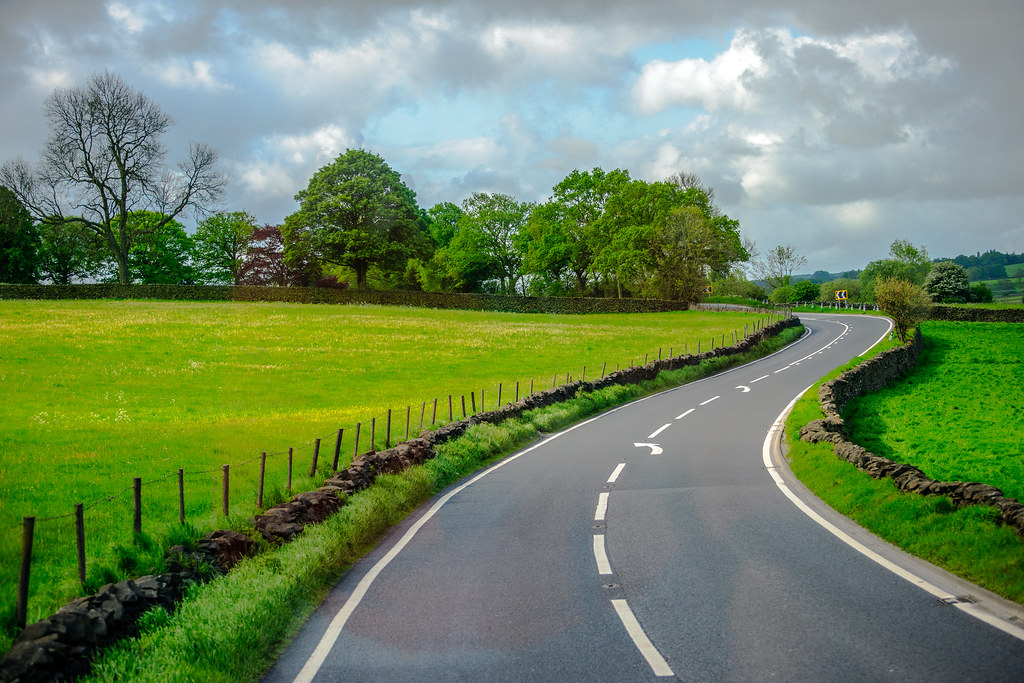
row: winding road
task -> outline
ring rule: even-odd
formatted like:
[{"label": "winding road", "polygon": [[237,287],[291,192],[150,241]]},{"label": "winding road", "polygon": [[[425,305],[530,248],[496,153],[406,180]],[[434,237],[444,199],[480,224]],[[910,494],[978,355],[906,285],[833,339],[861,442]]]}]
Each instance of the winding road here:
[{"label": "winding road", "polygon": [[382,543],[346,574],[265,678],[266,682],[364,680],[438,681],[537,680],[543,681],[680,679],[701,681],[1020,680],[1024,672],[1024,610],[898,552],[825,507],[795,481],[778,452],[776,435],[787,404],[822,376],[873,345],[888,333],[888,321],[875,316],[800,315],[808,331],[800,341],[763,360],[617,408],[545,439],[442,493],[394,529]]}]

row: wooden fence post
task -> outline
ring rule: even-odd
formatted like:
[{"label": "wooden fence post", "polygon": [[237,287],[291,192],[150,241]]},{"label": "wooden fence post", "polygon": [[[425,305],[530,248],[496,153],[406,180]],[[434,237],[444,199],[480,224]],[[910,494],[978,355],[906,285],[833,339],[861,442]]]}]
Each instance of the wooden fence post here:
[{"label": "wooden fence post", "polygon": [[22,550],[15,615],[16,624],[18,628],[24,629],[26,624],[31,562],[35,517],[23,517],[23,527]]},{"label": "wooden fence post", "polygon": [[257,505],[258,509],[263,509],[263,500],[265,476],[266,460],[266,451],[261,452],[260,465],[260,470],[258,483],[257,500]]},{"label": "wooden fence post", "polygon": [[229,465],[225,463],[222,467],[222,489],[223,487],[222,495],[223,499],[222,504],[222,509],[224,516],[229,516]]},{"label": "wooden fence post", "polygon": [[386,449],[390,449],[390,442],[392,419],[392,410],[388,409],[387,413],[386,436],[386,441],[385,443]]},{"label": "wooden fence post", "polygon": [[339,428],[336,440],[332,466],[332,472],[337,472],[339,463],[341,446],[343,440],[344,428]]},{"label": "wooden fence post", "polygon": [[353,456],[353,461],[358,457],[359,443],[360,432],[361,424],[357,422],[355,434],[355,442]]},{"label": "wooden fence post", "polygon": [[515,403],[519,403],[520,387],[520,382],[518,381],[516,382]]},{"label": "wooden fence post", "polygon": [[141,476],[133,479],[133,492],[134,506],[133,530],[135,534],[141,533],[142,527],[141,493],[142,481]]},{"label": "wooden fence post", "polygon": [[535,380],[531,379],[530,386],[530,395],[532,396],[534,393],[534,381]]},{"label": "wooden fence post", "polygon": [[421,414],[419,422],[418,433],[422,433],[425,417],[425,413],[426,403],[424,400],[421,407]]},{"label": "wooden fence post", "polygon": [[433,400],[432,417],[431,426],[433,426],[436,422],[437,405],[438,399],[435,397]]},{"label": "wooden fence post", "polygon": [[474,414],[478,411],[476,409],[475,392],[471,392],[471,402],[472,414]]},{"label": "wooden fence post", "polygon": [[287,490],[290,492],[292,489],[293,463],[293,447],[289,447],[288,452],[287,484]]},{"label": "wooden fence post", "polygon": [[581,377],[581,381],[585,381],[586,366],[584,364],[582,371]]},{"label": "wooden fence post", "polygon": [[408,441],[409,439],[410,430],[411,410],[411,405],[407,407],[407,415],[405,435],[405,440]]},{"label": "wooden fence post", "polygon": [[658,359],[659,361],[662,360],[662,347],[659,347]]},{"label": "wooden fence post", "polygon": [[184,472],[183,468],[179,468],[178,473],[178,491],[179,513],[179,521],[181,524],[185,524],[184,485]]},{"label": "wooden fence post", "polygon": [[449,417],[449,422],[453,421],[453,412],[452,399],[452,395],[448,395]]},{"label": "wooden fence post", "polygon": [[502,388],[502,384],[500,381],[498,385],[497,410],[501,408]]},{"label": "wooden fence post", "polygon": [[553,374],[552,388],[553,390],[556,386],[557,378],[557,373],[555,373],[556,374]]},{"label": "wooden fence post", "polygon": [[461,397],[462,415],[464,419],[466,416],[466,410],[465,397],[463,394]]},{"label": "wooden fence post", "polygon": [[84,525],[84,505],[78,502],[75,506],[75,518],[76,540],[79,582],[84,588],[86,580],[85,538]]},{"label": "wooden fence post", "polygon": [[321,440],[320,438],[316,438],[314,444],[314,448],[310,472],[310,476],[311,478],[315,477],[318,462],[318,458]]},{"label": "wooden fence post", "polygon": [[375,416],[371,420],[371,427],[370,452],[376,452],[375,443]]},{"label": "wooden fence post", "polygon": [[602,380],[605,377],[606,371],[607,362],[606,361],[602,363],[602,369],[601,376]]}]

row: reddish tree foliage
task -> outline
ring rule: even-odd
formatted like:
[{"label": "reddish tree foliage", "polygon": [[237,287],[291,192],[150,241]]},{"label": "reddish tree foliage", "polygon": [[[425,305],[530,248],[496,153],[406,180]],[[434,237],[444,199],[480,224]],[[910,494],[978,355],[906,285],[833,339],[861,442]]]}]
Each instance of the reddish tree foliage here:
[{"label": "reddish tree foliage", "polygon": [[283,262],[283,239],[279,226],[265,225],[254,230],[252,239],[238,276],[239,284],[265,286],[308,286],[312,278],[308,274],[289,267]]}]

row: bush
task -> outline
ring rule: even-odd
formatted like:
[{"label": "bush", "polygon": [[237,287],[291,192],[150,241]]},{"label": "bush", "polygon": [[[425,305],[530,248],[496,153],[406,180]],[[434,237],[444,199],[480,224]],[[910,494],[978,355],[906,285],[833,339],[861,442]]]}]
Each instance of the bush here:
[{"label": "bush", "polygon": [[874,291],[876,301],[880,309],[892,318],[897,334],[902,342],[906,342],[909,329],[915,326],[928,317],[931,306],[931,300],[922,288],[910,282],[903,280],[886,280],[877,284]]},{"label": "bush", "polygon": [[934,301],[941,303],[964,303],[968,301],[970,294],[970,287],[965,268],[951,261],[943,261],[933,265],[932,269],[924,281],[924,288]]},{"label": "bush", "polygon": [[820,285],[809,280],[805,280],[799,282],[792,286],[792,301],[801,302],[810,302],[818,300],[820,292]]},{"label": "bush", "polygon": [[981,281],[970,286],[969,295],[969,301],[972,303],[992,303],[994,298],[992,291]]}]

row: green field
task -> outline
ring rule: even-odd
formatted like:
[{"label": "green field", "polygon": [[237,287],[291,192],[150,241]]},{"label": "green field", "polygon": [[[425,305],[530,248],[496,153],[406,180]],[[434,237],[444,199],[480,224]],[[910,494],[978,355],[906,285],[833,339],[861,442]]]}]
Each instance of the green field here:
[{"label": "green field", "polygon": [[[919,467],[931,478],[949,481],[978,481],[1002,488],[1007,495],[1024,500],[1024,381],[1024,365],[1019,354],[1024,345],[1024,325],[989,323],[952,323],[931,321],[921,324],[926,347],[912,374],[877,393],[856,399],[844,414],[851,439],[878,454]],[[798,427],[822,416],[815,386],[797,403],[787,423],[790,462],[794,472],[820,499],[893,544],[1024,605],[1024,543],[1013,530],[998,524],[996,509],[980,505],[955,510],[947,497],[901,493],[889,479],[876,480],[835,456],[830,444],[808,444],[798,440]]]},{"label": "green field", "polygon": [[[29,622],[46,615],[64,600],[80,593],[74,555],[73,504],[85,502],[89,589],[132,572],[154,570],[166,529],[177,527],[177,468],[185,468],[187,516],[198,530],[241,524],[254,513],[259,452],[268,451],[266,506],[284,497],[288,447],[295,448],[295,489],[313,486],[309,473],[313,438],[322,438],[320,477],[329,465],[338,428],[347,430],[339,467],[352,457],[354,424],[364,423],[360,451],[368,448],[367,423],[377,418],[377,447],[383,446],[386,410],[395,410],[392,441],[404,437],[407,406],[412,406],[412,432],[417,431],[423,402],[429,427],[434,398],[439,398],[438,419],[447,421],[447,395],[453,394],[456,417],[461,417],[461,396],[496,403],[499,382],[506,401],[514,398],[516,381],[525,394],[532,380],[538,390],[586,372],[589,377],[650,358],[702,347],[759,319],[753,314],[689,312],[633,315],[558,316],[375,307],[237,303],[175,303],[146,301],[52,302],[0,301],[0,388],[6,417],[0,425],[0,589],[3,595],[2,625],[12,624],[22,516],[37,516]],[[131,478],[143,478],[143,537],[132,543]],[[220,514],[221,464],[231,464],[231,519]]]},{"label": "green field", "polygon": [[877,454],[919,467],[932,478],[945,481],[977,481],[1000,487],[1007,495],[1024,501],[1024,358],[1024,325],[991,323],[969,324],[931,321],[921,325],[926,345],[919,365],[911,375],[883,391],[855,399],[846,411],[851,439]]}]

